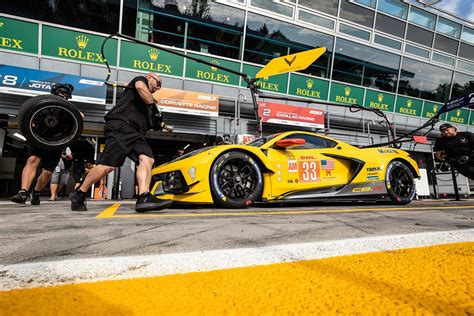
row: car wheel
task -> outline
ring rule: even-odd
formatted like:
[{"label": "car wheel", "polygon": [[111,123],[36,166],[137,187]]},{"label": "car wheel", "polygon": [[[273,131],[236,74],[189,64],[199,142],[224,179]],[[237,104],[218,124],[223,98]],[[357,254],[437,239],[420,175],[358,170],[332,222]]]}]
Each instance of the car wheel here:
[{"label": "car wheel", "polygon": [[397,161],[393,161],[389,163],[386,172],[386,176],[385,181],[388,194],[393,204],[402,205],[410,203],[413,199],[415,195],[416,190],[413,175],[410,169],[403,162]]},{"label": "car wheel", "polygon": [[216,159],[211,168],[210,177],[210,187],[215,203],[226,208],[244,208],[253,204],[261,196],[263,189],[263,178],[258,163],[247,154],[240,152],[227,152]]},{"label": "car wheel", "polygon": [[81,135],[83,128],[83,119],[78,109],[70,102],[58,96],[52,95],[43,95],[31,98],[24,102],[19,111],[19,121],[20,129],[24,137],[33,145],[40,148],[48,150],[60,150],[66,147],[77,139]]}]

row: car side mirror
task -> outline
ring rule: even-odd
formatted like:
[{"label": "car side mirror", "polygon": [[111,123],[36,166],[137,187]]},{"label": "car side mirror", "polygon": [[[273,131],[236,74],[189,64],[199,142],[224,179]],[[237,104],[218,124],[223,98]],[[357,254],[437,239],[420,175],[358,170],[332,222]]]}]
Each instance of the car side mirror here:
[{"label": "car side mirror", "polygon": [[429,143],[427,137],[425,136],[413,136],[413,141],[414,141],[421,144],[427,144]]},{"label": "car side mirror", "polygon": [[306,140],[302,138],[294,138],[292,139],[285,139],[279,140],[275,142],[275,147],[279,149],[285,149],[292,146],[298,145],[302,145],[306,144]]}]

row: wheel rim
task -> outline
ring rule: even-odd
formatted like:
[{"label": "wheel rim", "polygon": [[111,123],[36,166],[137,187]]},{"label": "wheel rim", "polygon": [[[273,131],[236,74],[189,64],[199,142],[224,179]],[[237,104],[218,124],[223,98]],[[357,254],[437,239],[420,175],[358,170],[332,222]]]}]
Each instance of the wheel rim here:
[{"label": "wheel rim", "polygon": [[258,183],[258,177],[257,170],[254,169],[250,163],[241,159],[233,159],[223,165],[219,173],[219,186],[225,196],[234,199],[245,199],[253,193]]},{"label": "wheel rim", "polygon": [[412,190],[413,182],[407,169],[397,166],[390,171],[390,183],[393,193],[397,196],[401,198],[406,198],[410,197]]},{"label": "wheel rim", "polygon": [[45,144],[52,145],[56,145],[65,144],[72,140],[76,136],[78,129],[78,121],[71,111],[62,107],[56,106],[46,106],[36,111],[31,117],[29,127],[32,134],[37,140]]}]

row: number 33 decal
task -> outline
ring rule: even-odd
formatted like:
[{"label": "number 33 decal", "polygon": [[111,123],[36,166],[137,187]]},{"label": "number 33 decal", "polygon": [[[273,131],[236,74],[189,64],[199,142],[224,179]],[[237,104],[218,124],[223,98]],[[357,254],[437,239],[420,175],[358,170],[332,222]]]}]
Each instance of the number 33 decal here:
[{"label": "number 33 decal", "polygon": [[299,177],[300,182],[315,182],[320,180],[320,172],[319,161],[299,161]]}]

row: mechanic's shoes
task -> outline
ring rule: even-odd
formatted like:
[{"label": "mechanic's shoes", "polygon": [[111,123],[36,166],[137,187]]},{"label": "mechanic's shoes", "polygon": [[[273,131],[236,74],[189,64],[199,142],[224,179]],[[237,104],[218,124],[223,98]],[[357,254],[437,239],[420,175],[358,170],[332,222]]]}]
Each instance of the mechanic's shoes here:
[{"label": "mechanic's shoes", "polygon": [[138,197],[135,208],[136,212],[141,213],[149,211],[158,210],[160,210],[168,207],[172,205],[172,201],[170,200],[162,200],[157,198],[150,193],[146,192],[138,196]]},{"label": "mechanic's shoes", "polygon": [[28,198],[28,191],[21,189],[16,195],[11,198],[11,201],[17,203],[21,204],[25,204]]},{"label": "mechanic's shoes", "polygon": [[86,193],[79,190],[80,189],[75,189],[70,195],[71,205],[71,210],[74,211],[87,211],[86,200]]},{"label": "mechanic's shoes", "polygon": [[40,203],[40,192],[34,191],[34,189],[31,195],[31,204],[34,205],[39,205]]}]

